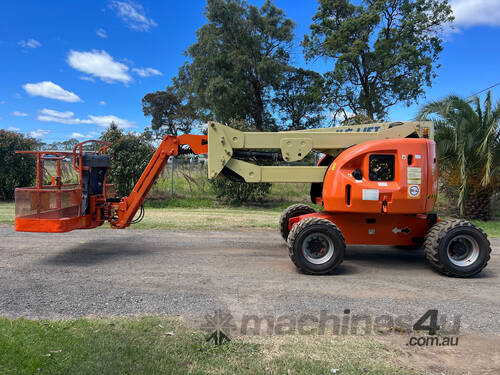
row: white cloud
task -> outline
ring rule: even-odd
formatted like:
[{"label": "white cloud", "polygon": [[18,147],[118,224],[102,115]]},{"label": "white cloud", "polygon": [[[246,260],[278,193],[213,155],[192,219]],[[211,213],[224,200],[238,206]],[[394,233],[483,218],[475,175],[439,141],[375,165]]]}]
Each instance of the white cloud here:
[{"label": "white cloud", "polygon": [[41,113],[48,116],[61,118],[62,119],[68,119],[73,117],[74,115],[74,113],[70,111],[61,112],[59,111],[48,109],[43,109],[39,112]]},{"label": "white cloud", "polygon": [[161,77],[162,74],[163,73],[158,70],[153,68],[133,68],[132,71],[139,75],[141,77],[147,77],[151,76],[160,75]]},{"label": "white cloud", "polygon": [[37,83],[28,83],[23,86],[24,90],[29,94],[33,96],[40,96],[44,97],[63,101],[68,102],[80,102],[82,101],[75,93],[65,90],[58,85],[50,81],[45,81]]},{"label": "white cloud", "polygon": [[10,126],[10,127],[7,128],[8,131],[13,131],[17,132],[21,130],[20,128]]},{"label": "white cloud", "polygon": [[53,122],[67,124],[92,124],[97,125],[103,127],[108,127],[111,122],[115,122],[120,128],[129,128],[134,127],[135,123],[125,119],[123,119],[113,115],[98,116],[94,115],[89,115],[87,119],[74,118],[74,113],[70,111],[62,112],[54,110],[48,109],[42,109],[36,119],[43,122]]},{"label": "white cloud", "polygon": [[42,138],[49,134],[51,130],[37,129],[36,130],[29,132],[28,135],[34,138]]},{"label": "white cloud", "polygon": [[94,137],[99,135],[99,132],[91,131],[90,130],[87,134],[83,134],[79,132],[74,132],[67,138],[85,139],[89,139],[94,138]]},{"label": "white cloud", "polygon": [[18,46],[19,45],[24,48],[33,48],[31,49],[37,48],[41,46],[41,43],[34,39],[31,38],[27,40],[22,40],[18,42]]},{"label": "white cloud", "polygon": [[95,79],[93,77],[87,76],[81,76],[80,79],[83,80],[93,82],[95,82]]},{"label": "white cloud", "polygon": [[102,127],[107,127],[109,126],[111,122],[113,122],[118,125],[119,128],[129,128],[134,127],[135,123],[127,120],[119,118],[113,115],[99,116],[88,115],[89,119],[95,124]]},{"label": "white cloud", "polygon": [[96,32],[97,35],[102,38],[107,38],[107,34],[105,30],[103,28],[99,28]]},{"label": "white cloud", "polygon": [[26,117],[29,115],[26,113],[18,111],[15,111],[11,113],[12,116],[21,117]]},{"label": "white cloud", "polygon": [[131,76],[126,72],[130,69],[126,65],[116,61],[105,50],[97,51],[99,50],[94,50],[87,52],[83,52],[71,50],[67,60],[68,64],[75,69],[99,78],[104,82],[111,83],[117,81],[125,83],[132,81]]},{"label": "white cloud", "polygon": [[157,26],[157,24],[153,19],[146,16],[145,11],[142,5],[128,0],[122,1],[112,0],[109,6],[112,9],[116,11],[118,17],[130,28],[134,30],[145,32],[150,31],[151,28]]},{"label": "white cloud", "polygon": [[99,105],[103,106],[107,104],[106,103],[105,101],[101,101],[100,100]]},{"label": "white cloud", "polygon": [[455,18],[455,22],[457,26],[467,27],[481,25],[496,26],[500,26],[500,0],[453,0],[450,1]]}]

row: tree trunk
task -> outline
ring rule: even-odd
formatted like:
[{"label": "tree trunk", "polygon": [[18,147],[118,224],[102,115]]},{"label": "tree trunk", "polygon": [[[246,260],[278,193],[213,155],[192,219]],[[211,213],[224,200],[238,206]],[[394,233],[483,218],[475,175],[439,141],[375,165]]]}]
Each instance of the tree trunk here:
[{"label": "tree trunk", "polygon": [[469,219],[480,220],[486,221],[491,219],[491,203],[490,194],[485,191],[478,191],[480,192],[469,193],[466,198],[464,210],[464,216]]},{"label": "tree trunk", "polygon": [[252,84],[254,91],[254,106],[253,104],[254,110],[252,114],[251,114],[254,121],[254,125],[257,131],[264,131],[263,117],[264,109],[264,104],[262,96],[262,91],[260,86],[260,82],[254,78]]}]

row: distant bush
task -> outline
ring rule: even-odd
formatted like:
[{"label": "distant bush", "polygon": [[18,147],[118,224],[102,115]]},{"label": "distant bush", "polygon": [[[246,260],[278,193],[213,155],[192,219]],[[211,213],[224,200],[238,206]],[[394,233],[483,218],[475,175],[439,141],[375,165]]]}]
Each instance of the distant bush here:
[{"label": "distant bush", "polygon": [[108,129],[101,137],[102,140],[112,143],[108,151],[112,158],[112,166],[107,175],[107,182],[115,184],[116,193],[117,197],[129,195],[136,182],[138,181],[143,171],[149,162],[155,149],[152,144],[152,135],[149,131],[141,134],[136,134],[132,133],[126,134],[113,123],[112,123]]},{"label": "distant bush", "polygon": [[35,148],[36,144],[36,140],[15,132],[0,130],[0,200],[10,200],[14,198],[14,191],[16,187],[33,185],[36,174],[35,160],[33,155],[14,154],[16,150],[31,150]]},{"label": "distant bush", "polygon": [[230,203],[242,203],[252,201],[260,201],[269,195],[272,185],[271,183],[249,183],[232,181],[222,176],[217,177],[217,178],[210,180],[213,189],[217,199]]}]

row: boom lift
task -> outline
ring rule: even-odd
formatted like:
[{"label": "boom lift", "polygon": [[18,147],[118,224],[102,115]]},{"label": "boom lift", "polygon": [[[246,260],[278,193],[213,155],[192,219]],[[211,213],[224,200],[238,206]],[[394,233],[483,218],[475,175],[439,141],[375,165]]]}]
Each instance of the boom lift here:
[{"label": "boom lift", "polygon": [[[113,186],[106,183],[106,173],[112,162],[106,151],[110,144],[99,141],[87,141],[76,145],[72,152],[46,151],[23,151],[37,155],[37,183],[35,187],[16,189],[16,210],[15,227],[17,231],[40,232],[64,232],[73,230],[94,228],[108,221],[112,228],[123,229],[134,223],[134,219],[144,200],[170,157],[188,153],[208,154],[208,178],[214,178],[221,174],[241,182],[294,182],[311,183],[311,201],[324,208],[320,212],[304,204],[293,205],[284,211],[279,222],[281,235],[288,245],[289,256],[298,269],[310,274],[323,274],[331,272],[343,261],[346,244],[387,245],[406,247],[424,247],[426,256],[432,267],[449,276],[468,277],[478,273],[487,265],[491,250],[487,236],[471,223],[459,219],[439,220],[433,211],[438,189],[438,173],[433,124],[429,122],[380,123],[307,130],[267,133],[243,132],[211,121],[208,125],[208,135],[165,136],[128,197],[115,198]],[[79,177],[77,184],[63,184],[61,178],[61,162],[69,157]],[[312,150],[324,154],[317,166],[275,165],[303,160]],[[49,159],[57,162],[56,174],[49,185],[43,185],[43,163]],[[101,146],[96,152],[85,151],[85,147],[92,143]]]}]

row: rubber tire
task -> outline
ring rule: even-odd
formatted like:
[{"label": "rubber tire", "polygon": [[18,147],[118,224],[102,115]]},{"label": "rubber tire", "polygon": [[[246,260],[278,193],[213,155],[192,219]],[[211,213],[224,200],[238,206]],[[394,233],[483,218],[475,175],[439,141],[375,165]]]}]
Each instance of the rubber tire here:
[{"label": "rubber tire", "polygon": [[[342,263],[344,256],[346,247],[344,238],[340,230],[331,222],[325,219],[316,217],[304,219],[294,225],[289,235],[287,244],[290,258],[296,267],[305,274],[321,275],[330,273]],[[302,244],[307,235],[313,232],[320,232],[327,235],[332,239],[334,247],[334,253],[332,257],[328,262],[319,265],[311,263],[306,259],[302,253]]]},{"label": "rubber tire", "polygon": [[[425,239],[424,246],[425,255],[432,267],[439,272],[448,276],[455,277],[470,277],[475,275],[482,271],[486,266],[490,258],[491,249],[489,241],[486,234],[482,230],[466,220],[454,219],[447,219],[434,224],[428,232]],[[449,260],[446,252],[449,241],[459,234],[467,234],[473,237],[477,242],[479,246],[479,254],[478,258],[472,265],[465,267],[456,266]]]},{"label": "rubber tire", "polygon": [[316,212],[314,208],[304,204],[295,204],[290,206],[282,212],[279,221],[279,227],[280,233],[283,239],[287,241],[289,233],[289,220],[294,217],[302,215],[309,214]]}]

